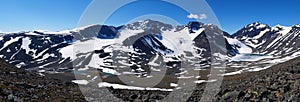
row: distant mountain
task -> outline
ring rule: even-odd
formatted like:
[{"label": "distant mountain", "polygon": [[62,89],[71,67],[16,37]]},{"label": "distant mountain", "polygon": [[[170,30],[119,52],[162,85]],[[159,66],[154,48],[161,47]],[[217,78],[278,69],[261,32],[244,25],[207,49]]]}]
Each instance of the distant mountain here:
[{"label": "distant mountain", "polygon": [[[296,41],[300,38],[298,35],[300,26],[296,25],[291,27],[277,26],[273,27],[257,22],[248,25],[237,32],[231,35],[223,31],[216,26],[211,24],[206,24],[199,22],[189,22],[188,24],[180,26],[174,26],[150,19],[147,20],[124,25],[117,27],[102,25],[93,25],[60,32],[35,31],[5,34],[0,36],[0,58],[4,59],[17,67],[40,72],[57,72],[72,71],[74,67],[82,67],[83,69],[96,68],[107,74],[118,75],[123,72],[140,75],[147,75],[155,69],[148,67],[159,65],[170,69],[170,74],[175,74],[183,71],[180,68],[183,58],[195,58],[193,59],[186,59],[196,66],[206,67],[210,65],[213,58],[223,56],[224,59],[217,58],[218,60],[231,61],[236,58],[236,55],[245,54],[262,54],[282,57],[299,53],[300,42]],[[192,57],[186,57],[190,55],[185,51],[189,48],[194,49],[197,54]],[[122,48],[122,46],[127,46],[128,52],[117,48]],[[187,41],[192,39],[193,46],[189,45]],[[132,70],[123,70],[122,67],[130,67]],[[219,54],[211,52],[219,52]],[[218,39],[217,41],[213,39]]]},{"label": "distant mountain", "polygon": [[[133,38],[140,38],[138,39],[132,39],[128,38],[125,42],[135,41],[130,43],[135,50],[131,52],[130,63],[136,65],[130,65],[131,68],[135,69],[146,68],[142,71],[149,70],[142,63],[148,63],[150,58],[152,58],[157,55],[162,55],[166,59],[170,60],[166,62],[166,66],[179,66],[179,56],[181,52],[176,48],[178,44],[184,43],[184,40],[179,38],[190,36],[195,43],[195,48],[201,58],[206,58],[203,62],[208,62],[210,54],[210,47],[207,35],[216,35],[213,37],[221,37],[226,43],[226,48],[221,49],[229,49],[224,52],[231,56],[235,55],[238,51],[231,47],[222,35],[223,32],[217,26],[204,24],[199,22],[191,22],[185,26],[174,26],[157,21],[150,20],[146,20],[141,22],[137,22],[118,27],[102,25],[95,25],[59,32],[36,31],[16,33],[1,35],[0,50],[0,57],[20,68],[24,68],[29,70],[46,71],[63,71],[72,70],[73,65],[84,66],[88,65],[94,60],[94,56],[98,56],[98,60],[103,59],[104,61],[93,67],[102,67],[111,68],[111,52],[105,52],[105,49],[109,49],[115,44],[112,40],[125,37],[127,36]],[[77,55],[73,55],[74,47],[84,44],[91,45],[87,43],[95,44],[95,49],[85,49],[84,52],[78,52]],[[167,36],[178,36],[178,41],[169,41]],[[203,63],[202,61],[197,63]]]},{"label": "distant mountain", "polygon": [[254,53],[267,54],[277,56],[286,56],[292,54],[296,52],[299,52],[299,31],[299,25],[288,27],[277,25],[273,27],[267,26],[269,25],[258,23],[260,22],[256,22],[247,26],[246,26],[231,36],[229,37],[238,40],[251,49],[253,51],[250,53]]}]

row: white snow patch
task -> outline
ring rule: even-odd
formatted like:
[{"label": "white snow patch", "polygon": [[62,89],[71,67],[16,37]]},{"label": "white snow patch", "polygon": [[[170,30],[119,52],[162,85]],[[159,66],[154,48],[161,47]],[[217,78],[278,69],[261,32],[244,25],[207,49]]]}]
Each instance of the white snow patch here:
[{"label": "white snow patch", "polygon": [[205,29],[203,28],[198,29],[200,30],[194,30],[192,31],[196,33],[192,33],[188,35],[192,38],[190,39],[194,39],[200,35]]},{"label": "white snow patch", "polygon": [[262,37],[266,32],[270,31],[270,29],[265,29],[267,30],[262,31],[256,36],[252,39],[258,39]]},{"label": "white snow patch", "polygon": [[170,86],[173,87],[177,87],[179,85],[175,83],[170,83]]},{"label": "white snow patch", "polygon": [[202,83],[208,83],[218,81],[216,80],[198,80],[196,81],[193,82],[199,84]]},{"label": "white snow patch", "polygon": [[259,25],[255,28],[259,29],[264,28],[268,25],[262,24]]},{"label": "white snow patch", "polygon": [[40,32],[46,34],[60,35],[71,34],[73,33],[71,33],[72,31],[75,32],[75,30],[70,30],[58,31],[54,32],[56,31],[42,30],[36,30],[34,31]]},{"label": "white snow patch", "polygon": [[20,63],[14,66],[18,67],[16,68],[22,68],[20,67],[27,65],[23,62]]},{"label": "white snow patch", "polygon": [[226,38],[229,43],[229,44],[234,45],[236,45],[240,47],[241,48],[238,48],[239,53],[252,53],[252,48],[249,47],[238,40],[237,39],[227,38],[226,36]]},{"label": "white snow patch", "polygon": [[89,82],[86,80],[73,80],[72,82],[82,85],[87,85]]},{"label": "white snow patch", "polygon": [[28,32],[24,34],[29,35],[39,35],[41,34],[37,34],[33,32]]},{"label": "white snow patch", "polygon": [[275,43],[280,43],[278,41],[282,39],[286,36],[287,36],[287,35],[292,29],[292,27],[288,27],[280,26],[278,24],[278,26],[271,28],[273,29],[277,29],[275,28],[279,29],[276,27],[279,27],[283,29],[284,30],[282,30],[277,33],[279,36],[277,36],[277,38],[270,43],[267,47],[268,48],[274,46]]},{"label": "white snow patch", "polygon": [[240,74],[244,71],[242,70],[237,71],[228,73],[222,74],[222,76],[228,76],[233,75]]},{"label": "white snow patch", "polygon": [[105,82],[102,82],[98,84],[98,87],[101,87],[99,88],[104,87],[111,87],[115,89],[122,89],[137,90],[152,90],[167,91],[173,91],[173,89],[169,89],[157,88],[148,88],[150,87],[144,88],[142,87],[130,86],[118,84],[114,84]]},{"label": "white snow patch", "polygon": [[8,41],[5,42],[3,46],[0,50],[1,51],[2,50],[11,44],[19,40],[21,37],[15,37],[17,38],[13,38]]},{"label": "white snow patch", "polygon": [[60,53],[61,53],[63,58],[69,58],[70,56],[70,60],[71,59],[75,58],[73,56],[73,47],[75,46],[72,45],[68,45],[70,46],[67,46],[63,48],[60,49]]},{"label": "white snow patch", "polygon": [[[22,39],[22,44],[21,48],[25,49],[27,55],[28,54],[29,54],[30,51],[32,51],[35,55],[36,51],[37,50],[30,49],[29,46],[30,45],[32,40],[28,37]],[[33,54],[33,56],[34,56],[34,55]]]},{"label": "white snow patch", "polygon": [[274,57],[267,55],[263,55],[249,54],[239,54],[231,58],[231,61],[250,61],[250,62],[254,61],[258,61],[263,59],[272,58]]}]

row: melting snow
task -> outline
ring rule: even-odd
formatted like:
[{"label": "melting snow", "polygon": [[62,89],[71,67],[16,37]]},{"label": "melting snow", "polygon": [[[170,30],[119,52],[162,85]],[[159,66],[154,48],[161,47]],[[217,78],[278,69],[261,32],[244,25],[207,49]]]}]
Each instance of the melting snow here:
[{"label": "melting snow", "polygon": [[199,84],[202,83],[208,83],[218,81],[216,80],[198,80],[196,81],[193,82]]},{"label": "melting snow", "polygon": [[26,54],[30,54],[29,53],[31,50],[35,55],[36,51],[37,50],[30,49],[29,46],[30,45],[32,40],[28,37],[24,38],[22,40],[22,46],[21,46],[24,50],[25,48]]},{"label": "melting snow", "polygon": [[89,82],[86,80],[73,80],[72,82],[82,85],[87,85]]},{"label": "melting snow", "polygon": [[241,48],[238,48],[239,53],[252,53],[252,48],[249,47],[244,44],[238,40],[237,39],[227,38],[226,36],[226,38],[231,45],[237,45]]},{"label": "melting snow", "polygon": [[170,86],[173,87],[177,87],[179,85],[175,83],[170,83]]},{"label": "melting snow", "polygon": [[262,37],[266,32],[270,31],[270,29],[265,29],[267,30],[262,31],[256,36],[252,39],[258,39]]},{"label": "melting snow", "polygon": [[192,38],[190,39],[194,39],[200,35],[198,34],[200,34],[206,29],[203,28],[198,29],[200,30],[192,30],[196,33],[192,33],[188,35]]},{"label": "melting snow", "polygon": [[173,89],[169,89],[157,88],[146,88],[140,87],[130,86],[118,84],[114,84],[105,82],[102,82],[98,84],[98,87],[101,87],[99,88],[104,87],[111,87],[115,89],[123,89],[138,90],[152,90],[167,91],[173,91]]},{"label": "melting snow", "polygon": [[[280,31],[276,34],[279,34],[279,36],[268,45],[267,48],[272,47],[270,46],[274,46],[274,44],[278,43],[279,40],[283,38],[285,37],[283,36],[287,36],[287,32],[288,34],[292,29],[292,27],[288,27],[280,26],[280,27],[284,29]],[[275,29],[275,27],[274,27],[271,29]],[[276,28],[278,27],[277,25]]]},{"label": "melting snow", "polygon": [[244,71],[242,70],[239,71],[231,72],[230,73],[222,74],[222,76],[228,76],[233,75],[240,74]]},{"label": "melting snow", "polygon": [[60,53],[61,53],[63,58],[69,58],[69,56],[72,60],[73,58],[73,45],[69,45],[71,46],[67,46],[61,49],[60,48]]},{"label": "melting snow", "polygon": [[7,47],[11,44],[19,40],[21,37],[15,37],[17,38],[13,38],[8,41],[5,42],[3,46],[0,50],[2,50]]},{"label": "melting snow", "polygon": [[266,55],[251,54],[239,54],[231,58],[231,61],[251,61],[249,62],[254,61],[258,61],[263,59],[272,58],[274,57]]}]

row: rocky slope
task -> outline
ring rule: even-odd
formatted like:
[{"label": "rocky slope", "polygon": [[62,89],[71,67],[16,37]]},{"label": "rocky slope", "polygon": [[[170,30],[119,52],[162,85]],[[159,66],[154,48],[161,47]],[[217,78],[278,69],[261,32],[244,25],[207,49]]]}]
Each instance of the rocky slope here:
[{"label": "rocky slope", "polygon": [[255,22],[244,27],[243,28],[232,35],[228,37],[231,38],[238,40],[250,48],[252,54],[253,53],[267,54],[277,56],[286,56],[294,53],[299,51],[299,29],[300,31],[299,25],[287,26],[275,25],[277,26],[271,27],[267,24],[263,24],[259,22]]},{"label": "rocky slope", "polygon": [[[223,81],[221,86],[220,91],[213,100],[217,102],[222,101],[290,101],[295,102],[300,101],[300,57],[292,60],[273,66],[269,69],[258,72],[253,72],[237,75],[230,76],[226,76]],[[10,101],[55,101],[85,101],[79,90],[77,85],[68,81],[62,81],[33,73],[19,69],[1,60],[0,69],[1,69],[0,76],[0,91],[1,95],[0,99]],[[169,92],[157,91],[148,91],[126,90],[115,89],[109,88],[110,92],[117,97],[125,101],[154,101],[162,99],[167,96]],[[190,102],[199,101],[204,90],[203,90],[206,84],[202,83],[203,84],[198,84],[193,94],[189,99]],[[94,92],[94,89],[86,88],[90,92]],[[97,99],[89,98],[91,100],[95,100]]]},{"label": "rocky slope", "polygon": [[[229,76],[224,77],[219,93],[213,97],[212,101],[217,102],[247,102],[251,101],[256,102],[272,102],[276,101],[295,102],[299,102],[300,100],[300,57],[297,58],[284,63],[273,66],[269,69],[258,72],[253,72],[244,74]],[[117,97],[129,102],[130,101],[152,101],[164,99],[170,92],[154,91],[150,91],[118,90],[111,90],[112,93]],[[195,102],[200,101],[203,92],[206,85],[206,83],[201,83],[203,84],[198,84],[195,90],[192,95],[187,102]]]},{"label": "rocky slope", "polygon": [[30,101],[85,101],[85,100],[79,89],[76,84],[51,78],[46,76],[43,76],[23,70],[24,69],[19,69],[8,63],[2,60],[0,60],[0,100],[3,101],[13,101],[17,102]]},{"label": "rocky slope", "polygon": [[227,76],[223,82],[220,93],[216,96],[217,100],[224,101],[266,101],[264,102],[273,101],[299,102],[300,100],[300,59],[299,57],[277,65],[275,65],[268,69],[259,72],[255,72],[247,73],[239,75],[231,76]]}]

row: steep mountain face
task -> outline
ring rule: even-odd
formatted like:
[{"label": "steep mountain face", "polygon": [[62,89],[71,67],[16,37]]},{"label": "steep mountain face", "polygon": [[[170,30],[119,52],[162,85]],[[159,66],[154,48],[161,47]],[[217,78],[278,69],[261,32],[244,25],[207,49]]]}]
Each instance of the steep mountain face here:
[{"label": "steep mountain face", "polygon": [[228,36],[227,37],[227,38],[230,42],[231,43],[238,49],[239,49],[240,53],[251,53],[256,52],[257,49],[256,48],[261,45],[265,41],[269,39],[272,34],[266,32],[272,31],[271,30],[271,29],[268,25],[262,24],[258,22],[256,22],[251,24],[250,24],[246,26],[232,35]]},{"label": "steep mountain face", "polygon": [[[142,73],[149,73],[151,68],[144,64],[149,63],[156,66],[159,63],[165,63],[165,67],[170,68],[175,68],[180,66],[181,61],[180,57],[183,53],[185,49],[179,49],[178,46],[183,46],[187,47],[187,36],[194,42],[194,47],[189,45],[192,48],[196,50],[198,58],[202,58],[198,64],[210,63],[211,50],[213,45],[221,54],[233,56],[239,52],[227,42],[223,36],[223,34],[227,34],[214,25],[209,25],[197,22],[191,22],[184,26],[174,26],[160,22],[151,20],[146,20],[141,22],[137,22],[118,27],[100,25],[96,25],[60,32],[51,32],[41,31],[25,32],[1,35],[0,50],[0,57],[20,68],[24,68],[30,70],[34,70],[42,72],[47,71],[65,71],[72,70],[73,66],[89,67],[96,68],[107,71],[106,67],[109,70],[108,73],[117,73],[110,70],[114,68],[113,61],[114,47],[119,40],[125,40],[121,43],[127,46],[131,46],[131,51],[126,55],[129,60],[128,65],[132,68],[131,72]],[[224,43],[210,40],[213,39],[211,38],[224,40]],[[161,59],[163,62],[153,61]],[[93,46],[90,48],[84,48],[88,46]],[[177,68],[177,71],[173,70],[175,72],[179,72]],[[224,45],[223,48],[219,45]],[[157,56],[163,57],[159,58]]]},{"label": "steep mountain face", "polygon": [[295,26],[289,27],[280,26],[276,26],[272,28],[273,34],[273,36],[267,41],[259,47],[256,49],[259,49],[260,52],[274,55],[279,56],[285,55],[289,55],[299,51],[299,31],[300,30],[299,27]]},{"label": "steep mountain face", "polygon": [[70,58],[64,58],[62,54],[62,53],[59,52],[60,49],[70,45],[73,41],[74,43],[73,35],[56,35],[44,34],[40,32],[35,31],[33,32],[28,32],[12,34],[5,35],[1,36],[0,50],[1,58],[2,58],[17,66],[17,67],[28,68],[57,67],[56,65],[60,64],[62,67],[69,66],[69,64],[71,60]]},{"label": "steep mountain face", "polygon": [[77,40],[86,41],[84,40],[89,40],[93,38],[106,39],[112,39],[116,37],[119,31],[117,30],[120,30],[123,26],[116,27],[112,26],[100,25],[94,25],[90,26],[81,28],[75,29],[72,31],[70,31],[73,36],[74,34],[74,36]]},{"label": "steep mountain face", "polygon": [[125,29],[136,30],[140,30],[151,31],[149,30],[154,31],[160,32],[163,31],[172,30],[174,27],[172,25],[163,23],[158,21],[150,20],[152,19],[147,19],[147,20],[139,22],[135,22],[131,24],[126,24],[128,25],[124,26]]},{"label": "steep mountain face", "polygon": [[117,36],[117,31],[121,27],[103,26],[95,25],[87,27],[83,28],[80,28],[68,31],[58,32],[44,32],[40,31],[26,32],[17,33],[2,35],[0,37],[1,41],[0,42],[0,57],[13,64],[20,68],[24,68],[32,70],[43,69],[51,70],[55,71],[60,70],[66,70],[73,67],[72,60],[73,62],[72,55],[73,49],[69,47],[77,41],[84,41],[94,39],[111,39]]},{"label": "steep mountain face", "polygon": [[[300,45],[299,39],[300,27],[299,25],[288,27],[278,25],[273,27],[257,22],[246,26],[234,34],[230,35],[213,25],[196,22],[190,22],[184,26],[174,26],[160,22],[151,20],[144,20],[146,21],[137,22],[118,27],[102,25],[94,25],[61,32],[51,32],[41,31],[25,32],[0,35],[0,57],[21,68],[39,71],[65,71],[72,70],[73,66],[97,68],[115,74],[119,73],[115,70],[113,55],[117,51],[114,46],[127,46],[129,51],[124,55],[127,61],[120,59],[128,63],[125,65],[131,68],[130,72],[147,74],[151,72],[151,68],[146,64],[156,65],[164,63],[166,68],[176,68],[181,66],[182,55],[185,56],[183,47],[195,49],[198,58],[202,60],[195,63],[204,66],[210,63],[213,54],[212,51],[220,52],[221,54],[230,58],[242,54],[256,54],[271,55],[277,57],[282,57],[292,55],[297,56]],[[187,45],[188,40],[193,41],[193,46]],[[126,53],[123,51],[119,50],[119,52]],[[179,71],[172,70],[175,72],[181,72]],[[164,61],[159,62],[160,59]],[[217,39],[219,41],[213,41]]]},{"label": "steep mountain face", "polygon": [[[173,75],[182,71],[180,67],[182,63],[182,57],[185,56],[184,51],[187,49],[182,49],[180,46],[188,47],[196,50],[198,61],[192,63],[196,63],[194,64],[205,66],[206,64],[210,64],[212,54],[210,46],[215,45],[215,50],[224,49],[226,50],[219,52],[225,55],[232,55],[236,54],[237,50],[232,47],[228,43],[223,36],[223,32],[215,26],[211,25],[207,25],[197,22],[191,22],[185,26],[180,26],[174,27],[170,25],[155,21],[147,20],[146,21],[125,25],[120,32],[118,37],[115,39],[118,40],[125,38],[122,42],[126,47],[132,45],[127,54],[124,49],[118,50],[113,48],[114,52],[109,52],[112,51],[107,49],[111,47],[106,47],[103,49],[97,51],[101,57],[105,57],[105,62],[109,63],[99,63],[99,65],[104,66],[111,66],[109,67],[99,68],[104,71],[115,69],[119,70],[119,71],[134,74],[143,75],[147,76],[150,72],[155,71],[162,70],[158,69],[150,68],[153,66],[164,68],[169,68],[166,74],[173,74]],[[210,37],[217,37],[224,42],[227,42],[226,45],[223,43],[214,43],[210,45],[210,44],[207,34]],[[195,46],[188,45],[187,40],[192,40]],[[119,68],[123,68],[125,67],[130,67],[130,70],[118,69]],[[114,62],[122,62],[121,66]],[[113,54],[118,55],[113,58]],[[115,74],[119,74],[119,72],[114,72]],[[113,47],[116,45],[108,45]],[[108,52],[105,52],[106,49]]]},{"label": "steep mountain face", "polygon": [[[249,53],[255,53],[272,55],[277,56],[284,56],[292,54],[299,51],[298,46],[299,48],[299,41],[297,41],[299,38],[298,33],[299,35],[299,26],[297,25],[291,27],[287,27],[278,25],[273,27],[271,27],[265,24],[263,24],[256,22],[245,27],[234,34],[231,36],[227,38],[231,40],[232,45],[236,45],[239,47],[243,47],[244,49],[248,49]],[[251,52],[249,51],[251,48]]]}]

